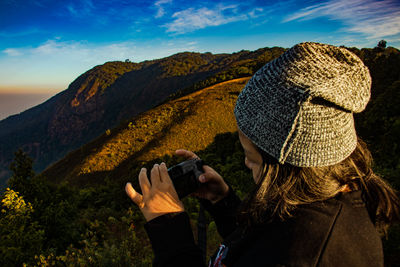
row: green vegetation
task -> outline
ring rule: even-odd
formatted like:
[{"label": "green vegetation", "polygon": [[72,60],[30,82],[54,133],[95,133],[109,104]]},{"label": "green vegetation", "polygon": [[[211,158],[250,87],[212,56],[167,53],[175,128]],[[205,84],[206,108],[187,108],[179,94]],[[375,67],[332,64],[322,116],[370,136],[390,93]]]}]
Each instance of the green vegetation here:
[{"label": "green vegetation", "polygon": [[230,67],[228,67],[221,71],[209,77],[190,86],[176,92],[168,97],[166,101],[172,100],[207,87],[226,81],[238,78],[244,77],[251,76],[259,69],[268,62],[276,58],[283,53],[285,49],[278,47],[274,47],[269,49],[267,48],[259,49],[253,53],[252,52],[243,50],[237,53],[233,53],[232,58],[225,59],[220,63],[217,64],[225,64]]},{"label": "green vegetation", "polygon": [[[127,181],[132,182],[134,187],[138,188],[137,175],[141,167],[150,168],[154,163],[164,161],[169,167],[182,160],[172,155],[174,150],[181,147],[191,149],[222,175],[243,199],[252,187],[251,175],[244,165],[242,151],[235,128],[232,112],[235,99],[248,78],[229,81],[199,90],[203,86],[209,85],[221,80],[244,75],[255,70],[262,61],[262,54],[272,50],[258,50],[260,58],[259,64],[246,59],[247,51],[237,52],[235,62],[241,61],[236,67],[226,68],[225,78],[216,73],[207,80],[191,87],[171,97],[172,100],[123,122],[116,129],[109,126],[102,128],[100,137],[73,152],[40,175],[35,175],[32,168],[32,160],[22,151],[16,152],[11,169],[13,174],[9,182],[9,188],[1,194],[0,221],[0,266],[21,266],[24,262],[29,266],[150,266],[152,258],[151,247],[143,228],[144,220],[138,209],[126,196],[123,189]],[[374,169],[399,191],[400,161],[399,156],[400,116],[400,52],[393,48],[376,47],[371,49],[348,48],[358,54],[372,72],[372,98],[365,112],[355,115],[357,132],[369,145],[375,160]],[[155,68],[169,78],[200,70],[188,65],[215,60],[222,65],[228,64],[226,55],[194,54],[190,63],[180,60],[193,54],[172,56],[177,71]],[[384,240],[385,266],[398,266],[400,261],[400,226],[396,225],[390,229],[388,238]],[[208,216],[208,254],[213,253],[219,242],[215,225]],[[197,200],[191,197],[184,199],[185,207],[195,228],[199,206]],[[151,66],[152,62],[146,62],[142,65]]]},{"label": "green vegetation", "polygon": [[[24,249],[15,245],[20,253],[19,257],[12,257],[13,261],[8,261],[8,265],[25,263],[29,265],[62,266],[79,265],[108,266],[112,265],[123,266],[151,266],[152,254],[151,248],[143,227],[144,219],[138,209],[125,195],[123,189],[126,182],[131,181],[135,188],[139,188],[136,176],[142,166],[150,169],[153,164],[164,161],[169,167],[183,160],[173,156],[165,156],[133,167],[129,177],[121,177],[115,180],[106,179],[105,183],[94,187],[68,189],[64,186],[54,187],[43,180],[42,176],[37,176],[29,180],[30,186],[34,188],[40,188],[42,192],[63,193],[63,198],[47,198],[39,193],[32,205],[30,225],[34,225],[36,236],[35,242],[25,244]],[[219,172],[243,199],[253,186],[253,180],[243,161],[244,156],[237,133],[226,133],[217,135],[214,141],[206,149],[195,152],[205,161]],[[394,227],[390,230],[389,238],[384,240],[385,248],[386,266],[396,266],[399,261],[399,229]],[[64,206],[66,201],[70,213],[65,220],[56,221],[54,225],[46,224],[42,217],[49,217],[37,211],[51,205],[51,210],[57,214],[60,206]],[[208,226],[207,230],[208,242],[207,250],[208,256],[212,254],[220,241],[214,223],[207,217]],[[199,207],[197,200],[191,197],[184,199],[185,208],[191,219],[194,232],[196,231],[197,214]],[[66,242],[54,242],[50,233],[53,228],[62,229],[62,237]],[[3,223],[2,231],[15,231],[12,225]],[[28,255],[24,253],[25,249],[35,252]],[[5,222],[1,216],[0,222]]]},{"label": "green vegetation", "polygon": [[259,67],[283,52],[283,48],[261,48],[255,51],[242,51],[230,54],[192,53],[187,52],[160,59],[138,63],[126,62],[109,62],[95,67],[80,76],[69,85],[68,89],[60,93],[44,103],[22,113],[0,121],[0,188],[4,186],[6,181],[9,176],[8,167],[13,158],[13,153],[21,147],[35,160],[35,171],[41,172],[52,163],[64,157],[69,152],[80,147],[102,134],[108,129],[114,128],[123,120],[127,120],[152,108],[162,102],[172,94],[182,90],[175,98],[220,82],[252,75]]},{"label": "green vegetation", "polygon": [[175,100],[163,104],[136,117],[132,120],[124,122],[118,127],[112,130],[107,130],[105,134],[88,144],[68,155],[63,159],[46,170],[43,174],[52,182],[68,181],[72,184],[77,185],[98,184],[106,178],[114,180],[127,175],[134,166],[153,159],[161,157],[166,154],[172,155],[176,149],[184,147],[195,151],[203,149],[212,142],[216,134],[236,131],[236,126],[233,114],[234,104],[239,93],[249,78],[241,78],[215,85]]},{"label": "green vegetation", "polygon": [[16,192],[8,188],[7,188],[3,195],[1,202],[0,229],[0,234],[1,238],[0,245],[0,265],[5,266],[11,266],[15,263],[21,263],[32,259],[35,254],[39,254],[43,245],[44,237],[44,232],[39,225],[37,221],[33,220],[32,216],[33,210],[31,203],[24,201],[23,197]]},{"label": "green vegetation", "polygon": [[[143,228],[144,219],[136,206],[128,199],[123,191],[125,183],[129,180],[138,188],[136,175],[141,166],[137,166],[131,173],[131,178],[124,177],[113,181],[107,179],[104,184],[95,187],[81,188],[75,188],[65,185],[55,186],[47,182],[43,176],[19,176],[16,181],[17,173],[32,173],[31,160],[23,153],[16,153],[14,175],[11,180],[15,188],[26,188],[18,193],[9,188],[3,195],[3,205],[0,217],[2,236],[10,237],[0,241],[3,263],[9,266],[25,264],[29,266],[71,266],[84,266],[88,265],[97,266],[150,266],[152,258],[151,247]],[[199,155],[223,175],[226,175],[227,179],[242,197],[251,187],[252,178],[243,163],[243,154],[236,134],[227,133],[217,136],[214,142],[203,151],[198,151]],[[183,201],[195,227],[199,206],[196,199],[188,198]],[[210,225],[208,235],[210,239],[207,253],[212,253],[218,241],[215,225]],[[167,156],[153,160],[144,164],[149,169],[156,162],[164,161],[170,166],[182,160],[174,156]],[[16,217],[13,221],[9,221],[11,217]],[[12,224],[16,219],[19,224]],[[21,225],[27,226],[21,229]],[[21,236],[29,239],[25,240]]]},{"label": "green vegetation", "polygon": [[400,51],[389,46],[388,48],[377,47],[373,49],[352,49],[364,62],[370,70],[372,78],[372,93],[371,100],[364,112],[355,115],[357,132],[369,145],[375,160],[375,167],[378,172],[385,176],[388,181],[398,189],[400,189],[400,183],[399,179],[400,175],[400,146],[399,142],[400,130]]}]

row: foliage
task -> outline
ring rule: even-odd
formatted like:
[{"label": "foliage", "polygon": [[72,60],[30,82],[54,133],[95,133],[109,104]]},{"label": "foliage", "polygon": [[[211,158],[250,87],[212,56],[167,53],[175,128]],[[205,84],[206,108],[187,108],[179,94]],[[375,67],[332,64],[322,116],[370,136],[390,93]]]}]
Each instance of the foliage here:
[{"label": "foliage", "polygon": [[398,179],[400,172],[400,146],[398,137],[400,134],[400,65],[400,52],[396,49],[389,47],[388,48],[352,50],[362,59],[369,69],[372,79],[371,99],[365,111],[355,116],[357,132],[367,143],[374,157],[375,163],[375,170],[382,175],[398,190],[400,189],[400,183]]},{"label": "foliage", "polygon": [[10,187],[19,192],[22,192],[25,197],[27,194],[32,195],[29,193],[30,187],[29,180],[33,178],[35,174],[32,168],[33,160],[25,153],[20,149],[15,152],[15,160],[11,163],[10,168],[13,173],[12,177],[8,181]]},{"label": "foliage", "polygon": [[[77,203],[74,196],[69,188],[64,185],[56,186],[52,185],[41,176],[33,176],[32,165],[32,160],[23,151],[18,151],[15,155],[15,159],[11,166],[13,175],[9,182],[10,187],[14,190],[19,190],[19,192],[29,204],[32,208],[28,214],[31,225],[40,228],[40,232],[41,239],[37,238],[39,244],[34,243],[30,246],[26,245],[24,249],[31,251],[51,251],[58,252],[63,251],[69,244],[78,242],[79,232],[79,225],[74,220],[77,214],[76,205]],[[17,262],[23,258],[16,258]]]},{"label": "foliage", "polygon": [[[208,68],[193,66],[212,61],[218,70],[209,79],[182,92],[181,97],[167,102],[120,124],[117,128],[103,128],[102,136],[71,154],[53,167],[52,176],[34,175],[31,159],[21,151],[17,152],[11,168],[13,175],[9,182],[10,188],[1,195],[0,232],[0,265],[9,266],[22,264],[47,266],[150,266],[153,254],[143,226],[145,222],[137,207],[128,198],[122,189],[128,180],[138,189],[137,175],[142,165],[150,169],[154,163],[165,162],[169,167],[184,159],[173,156],[173,150],[181,147],[194,150],[206,163],[216,169],[235,190],[240,197],[244,198],[254,185],[251,175],[244,165],[244,157],[235,128],[232,112],[234,101],[247,78],[220,84],[201,90],[197,89],[218,81],[251,73],[265,60],[272,58],[280,53],[280,49],[258,50],[258,60],[252,61],[250,52],[242,51],[231,56],[204,54],[180,54],[160,61],[161,67],[154,70],[169,78],[184,77],[185,73],[194,73]],[[400,102],[400,54],[398,50],[390,48],[364,49],[349,48],[359,56],[370,69],[372,78],[372,98],[365,112],[355,115],[357,132],[369,145],[375,160],[374,170],[388,180],[396,189],[400,189],[399,178],[400,173],[399,148]],[[384,241],[385,262],[387,266],[396,266],[400,262],[399,229],[398,224],[390,229],[388,239]],[[208,241],[207,254],[211,255],[221,240],[218,236],[214,222],[208,215]],[[195,233],[199,206],[197,199],[189,197],[183,200]],[[107,64],[106,68],[116,68],[118,73],[118,64]],[[69,174],[68,179],[61,179],[63,173]],[[151,66],[152,62],[147,62],[143,66]],[[196,92],[187,95],[192,89]],[[174,67],[168,71],[168,65]],[[225,69],[221,66],[231,66]]]},{"label": "foliage", "polygon": [[268,62],[276,58],[283,53],[285,49],[277,47],[260,49],[254,52],[254,55],[248,51],[243,50],[237,53],[233,53],[232,57],[237,60],[227,59],[223,60],[223,64],[226,64],[227,67],[221,71],[198,82],[197,82],[190,86],[180,90],[170,95],[166,100],[167,101],[178,98],[191,93],[216,84],[226,81],[238,78],[244,77],[251,76],[259,69]]},{"label": "foliage", "polygon": [[13,153],[21,146],[35,161],[35,171],[41,172],[52,163],[66,156],[66,154],[80,147],[102,134],[108,129],[114,128],[122,120],[129,119],[147,110],[164,101],[167,97],[183,88],[187,88],[206,79],[208,82],[196,86],[195,90],[223,81],[250,75],[259,67],[255,66],[266,62],[283,51],[283,48],[265,48],[254,51],[241,51],[237,53],[229,54],[194,53],[181,53],[160,59],[138,63],[126,62],[110,62],[97,66],[81,75],[71,83],[67,89],[41,104],[20,114],[8,118],[0,122],[0,187],[5,185],[5,181],[9,178],[8,167],[13,159]]},{"label": "foliage", "polygon": [[[46,256],[42,255],[36,256],[36,266],[44,266],[63,265],[72,266],[151,266],[152,258],[152,252],[149,246],[143,246],[143,242],[136,236],[136,231],[131,218],[123,216],[120,221],[114,217],[110,217],[106,220],[115,227],[121,228],[123,236],[122,240],[109,236],[106,240],[103,233],[107,227],[104,221],[95,220],[91,222],[84,235],[82,235],[82,239],[79,243],[79,247],[69,246],[64,255],[57,256],[52,253]],[[111,233],[116,230],[109,229]],[[132,215],[132,210],[127,211]]]},{"label": "foliage", "polygon": [[377,47],[382,48],[386,48],[386,46],[387,42],[384,40],[380,40],[377,45]]},{"label": "foliage", "polygon": [[[139,162],[144,162],[161,157],[165,154],[173,154],[176,149],[183,147],[193,150],[199,150],[203,149],[212,142],[216,134],[236,130],[235,120],[233,114],[233,109],[237,96],[249,78],[241,78],[215,85],[181,98],[163,104],[140,115],[129,121],[125,121],[117,128],[105,133],[97,139],[69,155],[64,159],[46,170],[44,174],[52,181],[67,181],[74,185],[85,183],[99,184],[99,182],[107,177],[113,180],[122,176],[127,177],[131,167],[136,167]],[[198,134],[201,130],[202,134]]]},{"label": "foliage", "polygon": [[25,201],[19,193],[7,188],[2,197],[1,203],[0,224],[0,266],[11,266],[23,263],[32,259],[34,255],[40,253],[43,245],[44,237],[44,231],[36,221],[34,221],[32,214],[34,212],[31,203]]}]

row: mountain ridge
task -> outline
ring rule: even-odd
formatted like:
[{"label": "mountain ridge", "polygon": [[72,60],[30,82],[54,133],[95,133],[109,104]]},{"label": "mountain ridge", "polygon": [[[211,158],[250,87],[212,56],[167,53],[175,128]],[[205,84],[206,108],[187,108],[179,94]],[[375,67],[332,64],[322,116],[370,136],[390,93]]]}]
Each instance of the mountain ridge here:
[{"label": "mountain ridge", "polygon": [[[8,167],[13,158],[13,153],[20,147],[35,159],[35,170],[40,172],[50,164],[62,158],[69,152],[76,149],[117,125],[122,121],[133,117],[161,103],[178,98],[214,84],[236,78],[250,76],[261,66],[280,55],[286,49],[277,47],[259,49],[255,51],[241,51],[231,54],[220,54],[184,52],[176,54],[166,58],[138,63],[126,62],[109,62],[95,67],[81,75],[71,83],[67,90],[63,91],[41,104],[18,115],[12,116],[0,122],[0,184],[4,184],[10,173]],[[368,49],[346,48],[357,54],[370,69],[372,77],[373,96],[371,102],[389,87],[398,79],[399,67],[399,50],[390,47],[385,49],[379,48]],[[360,123],[360,133],[365,136],[372,137],[367,131],[368,127]],[[356,116],[365,117],[364,113]]]},{"label": "mountain ridge", "polygon": [[[257,67],[280,55],[285,49],[276,48],[262,48],[255,51],[242,51],[231,54],[219,54],[186,52],[180,53],[164,58],[137,63],[127,62],[108,62],[94,67],[81,75],[70,84],[67,89],[51,98],[42,104],[21,113],[0,121],[0,184],[4,184],[9,174],[8,167],[13,158],[13,153],[20,148],[29,154],[35,161],[35,171],[41,171],[51,163],[62,158],[67,153],[88,142],[102,133],[107,129],[115,127],[120,121],[127,119],[151,108],[178,92],[213,77],[214,80],[208,80],[208,84],[201,84],[202,88],[222,81],[251,75]],[[231,72],[239,66],[244,66],[239,74]]]},{"label": "mountain ridge", "polygon": [[[63,159],[48,167],[42,174],[51,181],[58,183],[66,181],[81,185],[85,184],[89,180],[93,181],[92,176],[98,179],[123,176],[129,173],[129,167],[139,162],[146,162],[167,154],[172,155],[175,149],[184,147],[194,151],[203,149],[212,142],[217,134],[236,131],[236,126],[233,111],[237,96],[250,77],[246,77],[224,82],[198,91],[188,95],[162,104],[135,117],[128,121],[123,123],[118,127],[108,131],[96,139],[77,150],[70,153]],[[199,135],[200,130],[203,134]]]},{"label": "mountain ridge", "polygon": [[[236,133],[216,134],[225,130],[236,130],[232,110],[237,95],[249,77],[217,83],[232,77],[241,77],[255,69],[262,61],[243,60],[232,63],[231,67],[174,93],[164,100],[143,112],[116,123],[116,127],[105,128],[98,137],[71,152],[48,168],[43,173],[32,178],[30,174],[30,160],[21,153],[19,159],[23,158],[20,168],[29,174],[15,179],[11,187],[28,203],[34,207],[33,220],[26,221],[25,226],[37,225],[32,234],[41,233],[35,229],[44,229],[45,238],[39,243],[29,235],[29,249],[21,249],[20,254],[25,256],[27,251],[31,251],[33,264],[87,265],[151,265],[152,258],[151,245],[144,230],[145,221],[138,207],[127,198],[123,188],[128,181],[139,190],[137,175],[143,166],[150,170],[154,163],[164,162],[170,167],[180,162],[182,158],[170,156],[176,148],[181,147],[193,150],[225,179],[242,200],[254,186],[251,174],[243,162],[244,154]],[[357,135],[368,144],[374,158],[374,172],[380,175],[396,189],[400,189],[400,143],[400,51],[392,48],[379,48],[367,49],[347,48],[358,55],[369,68],[372,79],[371,99],[365,111],[354,115]],[[400,230],[399,225],[394,225],[383,240],[384,258],[386,266],[398,266],[399,258]],[[207,219],[208,256],[213,254],[220,241],[215,223]],[[199,205],[195,198],[182,199],[193,226],[197,223]],[[18,243],[27,236],[19,225],[3,219],[4,231],[11,230],[18,238],[12,240]],[[213,142],[203,150],[200,145],[204,146],[217,134]],[[239,55],[245,59],[247,51]],[[201,88],[212,83],[212,87]],[[110,93],[106,87],[104,94]],[[82,100],[86,97],[82,90]]]}]

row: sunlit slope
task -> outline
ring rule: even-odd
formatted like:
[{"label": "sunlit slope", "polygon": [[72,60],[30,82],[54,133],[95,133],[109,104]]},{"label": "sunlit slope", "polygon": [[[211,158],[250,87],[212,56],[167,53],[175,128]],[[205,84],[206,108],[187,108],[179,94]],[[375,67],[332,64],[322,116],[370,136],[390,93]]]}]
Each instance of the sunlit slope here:
[{"label": "sunlit slope", "polygon": [[230,54],[222,54],[183,52],[163,58],[139,63],[115,61],[96,66],[76,78],[66,89],[47,101],[20,114],[12,116],[0,121],[0,188],[5,185],[6,181],[11,175],[9,167],[14,157],[14,152],[22,147],[34,161],[34,170],[40,172],[56,161],[63,158],[70,152],[89,142],[103,133],[109,128],[117,127],[120,123],[152,108],[157,104],[180,97],[218,83],[252,75],[266,63],[282,54],[286,49],[275,47],[272,48],[261,48],[255,51],[248,51],[244,50]]},{"label": "sunlit slope", "polygon": [[49,167],[44,173],[49,179],[58,182],[66,180],[74,183],[85,184],[84,179],[88,179],[91,183],[102,180],[106,177],[115,177],[115,171],[123,172],[128,162],[148,161],[167,154],[173,154],[177,148],[184,148],[195,151],[203,149],[212,142],[216,134],[226,132],[232,132],[236,130],[236,126],[233,111],[237,96],[245,85],[249,78],[240,78],[221,83],[204,89],[178,99],[160,105],[138,116],[118,127],[107,131],[99,138],[77,150],[67,155],[64,159]]}]

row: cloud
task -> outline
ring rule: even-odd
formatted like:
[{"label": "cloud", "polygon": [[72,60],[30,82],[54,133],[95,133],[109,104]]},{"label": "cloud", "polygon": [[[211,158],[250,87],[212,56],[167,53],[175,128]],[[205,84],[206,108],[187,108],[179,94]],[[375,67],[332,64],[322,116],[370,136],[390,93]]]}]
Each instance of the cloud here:
[{"label": "cloud", "polygon": [[166,32],[176,33],[177,34],[182,34],[211,26],[217,26],[227,24],[233,22],[239,21],[243,21],[255,16],[256,13],[260,11],[258,8],[254,9],[247,13],[239,12],[238,5],[218,5],[213,8],[209,8],[205,7],[197,9],[191,8],[181,11],[177,12],[172,15],[173,21],[162,26],[167,28]]},{"label": "cloud", "polygon": [[78,12],[73,4],[71,4],[66,7],[68,11],[69,11],[71,15],[76,16],[78,16]]},{"label": "cloud", "polygon": [[35,57],[44,57],[56,59],[69,59],[69,61],[75,61],[84,62],[92,64],[101,64],[107,61],[116,60],[123,60],[133,55],[132,53],[136,47],[132,42],[124,42],[102,45],[95,45],[84,42],[71,41],[65,42],[56,39],[54,40],[49,40],[35,48],[26,49],[25,54]]},{"label": "cloud", "polygon": [[295,20],[302,21],[309,20],[321,17],[326,17],[333,20],[341,21],[347,26],[340,30],[356,33],[362,33],[369,39],[377,39],[400,34],[400,6],[397,1],[387,0],[378,1],[370,0],[331,0],[326,2],[304,8],[286,17],[282,22],[297,21]]},{"label": "cloud", "polygon": [[159,0],[154,3],[155,7],[156,5],[157,11],[157,15],[156,13],[155,18],[160,18],[164,16],[165,12],[164,7],[163,9],[162,5],[172,3],[172,0]]},{"label": "cloud", "polygon": [[2,52],[8,55],[9,56],[15,57],[17,56],[21,56],[22,54],[19,50],[11,48],[9,48],[2,51]]},{"label": "cloud", "polygon": [[0,85],[14,84],[19,85],[34,85],[59,84],[60,88],[64,88],[79,75],[96,65],[102,64],[107,61],[124,60],[133,56],[136,48],[133,43],[119,43],[103,45],[95,45],[83,42],[70,41],[66,42],[58,40],[49,40],[36,47],[14,48],[8,48],[2,51],[6,55],[0,59],[0,68],[2,71],[0,74]]},{"label": "cloud", "polygon": [[134,62],[139,62],[169,56],[176,53],[184,51],[194,51],[198,49],[196,41],[190,40],[176,40],[173,42],[155,42],[152,40],[146,43],[123,42],[99,45],[86,42],[68,41],[64,41],[57,39],[51,39],[35,47],[15,48],[8,48],[0,52],[3,56],[0,57],[0,86],[13,85],[28,86],[41,85],[58,85],[57,88],[64,88],[78,76],[96,65],[103,64],[108,61],[122,61],[129,59]]},{"label": "cloud", "polygon": [[264,10],[263,8],[257,8],[253,9],[253,10],[249,12],[249,16],[252,18],[256,18],[260,16]]},{"label": "cloud", "polygon": [[[15,48],[8,48],[2,51],[8,56],[23,56],[24,59],[37,63],[40,59],[54,62],[55,65],[57,61],[64,62],[70,62],[74,61],[82,63],[83,62],[91,64],[102,64],[107,61],[119,60],[122,61],[128,58],[135,62],[168,56],[172,53],[196,49],[197,41],[178,40],[158,43],[154,46],[153,42],[144,44],[138,44],[128,41],[108,44],[98,45],[80,41],[63,41],[58,38],[45,41],[37,47]],[[174,46],[173,50],[166,46]]]},{"label": "cloud", "polygon": [[93,12],[95,9],[95,7],[92,1],[93,0],[82,0],[84,1],[80,1],[76,4],[72,3],[69,3],[66,7],[67,11],[68,9],[69,14],[75,17],[83,17],[92,16],[94,15]]},{"label": "cloud", "polygon": [[14,32],[10,32],[2,31],[0,33],[0,37],[8,38],[11,37],[19,37],[31,35],[35,34],[46,33],[46,31],[40,30],[37,28],[27,28],[27,29],[19,31]]}]

